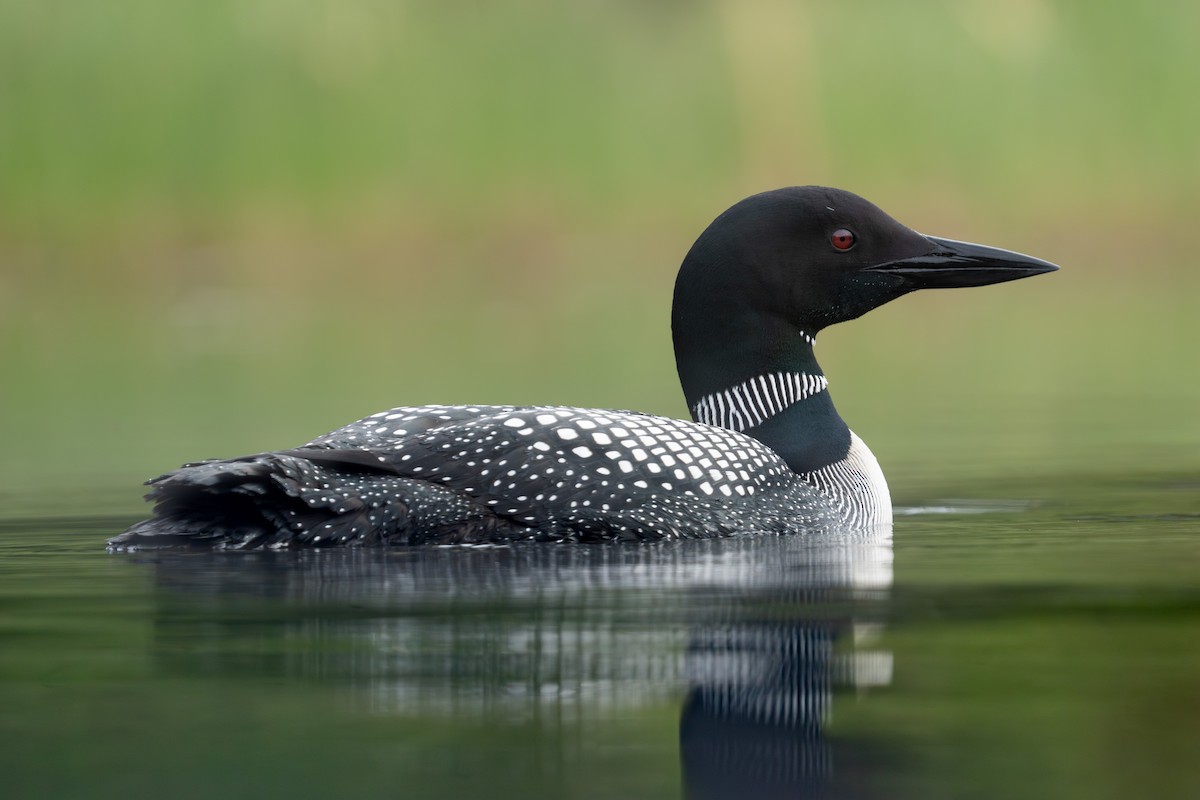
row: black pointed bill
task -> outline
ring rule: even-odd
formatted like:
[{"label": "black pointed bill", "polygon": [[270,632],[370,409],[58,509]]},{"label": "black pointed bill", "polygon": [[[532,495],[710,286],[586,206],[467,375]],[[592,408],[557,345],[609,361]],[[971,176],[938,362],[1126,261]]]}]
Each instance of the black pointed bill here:
[{"label": "black pointed bill", "polygon": [[948,239],[926,236],[935,248],[926,254],[868,267],[865,271],[895,275],[903,278],[911,289],[945,288],[979,286],[1008,281],[1059,270],[1059,266],[1043,260],[1008,250]]}]

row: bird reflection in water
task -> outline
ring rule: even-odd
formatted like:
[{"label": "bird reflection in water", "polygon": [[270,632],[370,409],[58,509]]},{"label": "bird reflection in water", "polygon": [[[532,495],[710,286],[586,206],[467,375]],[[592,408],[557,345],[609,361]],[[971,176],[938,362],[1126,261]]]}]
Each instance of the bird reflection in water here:
[{"label": "bird reflection in water", "polygon": [[692,630],[685,665],[690,687],[681,716],[679,743],[688,798],[792,798],[834,788],[834,751],[825,733],[838,690],[887,686],[892,678],[892,654],[874,647],[882,626],[880,617],[892,581],[891,529],[870,535],[811,539],[791,537],[767,544],[762,550],[774,550],[775,564],[761,563],[747,574],[760,577],[744,581],[722,611]]},{"label": "bird reflection in water", "polygon": [[152,654],[162,673],[298,679],[346,689],[353,703],[375,713],[443,715],[468,725],[481,720],[533,722],[544,727],[538,746],[566,747],[591,721],[683,700],[678,736],[688,798],[795,796],[840,786],[839,756],[847,742],[832,748],[825,730],[839,692],[889,684],[892,656],[876,646],[892,580],[891,529],[887,527],[864,532],[789,536],[754,536],[630,545],[522,545],[480,548],[411,548],[263,553],[150,553],[128,557],[152,564],[157,584]]}]

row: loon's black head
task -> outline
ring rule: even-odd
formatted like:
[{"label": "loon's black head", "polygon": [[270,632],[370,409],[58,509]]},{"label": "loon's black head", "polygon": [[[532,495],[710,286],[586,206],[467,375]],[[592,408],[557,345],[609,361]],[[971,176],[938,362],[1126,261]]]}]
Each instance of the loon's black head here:
[{"label": "loon's black head", "polygon": [[896,221],[873,204],[847,191],[806,185],[757,194],[739,202],[715,219],[693,245],[682,265],[676,282],[672,320],[677,360],[689,404],[704,393],[722,388],[735,378],[730,369],[745,377],[782,367],[806,341],[824,327],[853,318],[916,289],[986,285],[1057,270],[1054,264],[1010,251],[922,235]]},{"label": "loon's black head", "polygon": [[852,193],[827,187],[791,187],[754,195],[738,203],[716,218],[695,243],[682,266],[676,288],[677,301],[696,291],[738,290],[722,298],[733,305],[748,304],[757,307],[760,314],[781,316],[811,334],[831,324],[846,321],[916,289],[976,286],[1001,282],[1056,270],[1055,264],[1002,249],[922,235],[896,221],[872,203]]}]

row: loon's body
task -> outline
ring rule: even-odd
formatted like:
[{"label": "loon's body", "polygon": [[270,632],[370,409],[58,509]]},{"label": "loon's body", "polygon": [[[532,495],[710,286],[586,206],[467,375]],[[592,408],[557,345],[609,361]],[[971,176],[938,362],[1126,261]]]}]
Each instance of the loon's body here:
[{"label": "loon's body", "polygon": [[871,526],[892,521],[888,487],[874,455],[837,414],[813,351],[816,332],[919,288],[982,285],[1054,270],[1054,265],[1018,253],[919,235],[852,193],[818,187],[792,187],[749,197],[715,219],[686,256],[676,283],[672,320],[677,367],[694,422],[630,412],[560,407],[425,406],[382,411],[294,449],[192,464],[151,481],[155,514],[109,542],[116,549],[190,544],[235,549],[262,547],[494,542],[524,540],[644,540]]}]

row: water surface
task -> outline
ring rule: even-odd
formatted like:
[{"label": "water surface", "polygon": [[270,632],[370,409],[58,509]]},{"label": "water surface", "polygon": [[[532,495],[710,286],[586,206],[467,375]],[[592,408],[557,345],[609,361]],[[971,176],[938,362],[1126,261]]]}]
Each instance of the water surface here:
[{"label": "water surface", "polygon": [[1130,478],[1064,477],[1025,501],[983,485],[963,493],[976,499],[930,498],[901,507],[893,530],[846,536],[758,537],[645,545],[564,545],[279,553],[104,553],[102,540],[132,520],[86,514],[0,519],[0,771],[12,797],[224,796],[569,797],[1193,797],[1200,794],[1200,520],[1195,475],[1150,473]]}]

